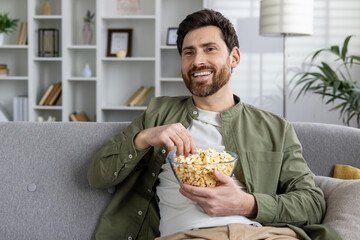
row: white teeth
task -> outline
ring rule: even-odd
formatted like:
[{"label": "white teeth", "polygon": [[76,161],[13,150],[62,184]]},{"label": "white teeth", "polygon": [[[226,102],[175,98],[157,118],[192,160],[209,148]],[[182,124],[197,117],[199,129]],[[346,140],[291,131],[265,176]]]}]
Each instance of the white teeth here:
[{"label": "white teeth", "polygon": [[198,72],[200,73],[196,73],[192,74],[194,75],[194,77],[200,76],[209,75],[212,73],[210,72]]}]

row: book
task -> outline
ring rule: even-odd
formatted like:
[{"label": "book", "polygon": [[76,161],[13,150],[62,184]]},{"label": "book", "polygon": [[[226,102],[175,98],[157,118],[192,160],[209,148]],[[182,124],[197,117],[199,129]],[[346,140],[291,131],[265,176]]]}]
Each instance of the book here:
[{"label": "book", "polygon": [[76,112],[70,114],[69,117],[71,121],[82,122],[86,122],[90,121],[88,117],[84,111],[77,114]]},{"label": "book", "polygon": [[89,120],[89,119],[85,112],[80,112],[80,113],[76,115],[76,117],[77,121],[88,122]]},{"label": "book", "polygon": [[50,99],[48,104],[51,105],[55,105],[57,101],[60,97],[62,89],[62,86],[61,81],[59,84],[58,82],[58,86],[55,90],[54,95],[52,95],[51,99]]},{"label": "book", "polygon": [[0,69],[7,69],[7,65],[5,64],[0,64]]},{"label": "book", "polygon": [[5,75],[7,75],[9,73],[8,69],[0,69],[0,74]]},{"label": "book", "polygon": [[70,120],[73,121],[77,121],[76,115],[75,114],[77,113],[71,113],[69,116]]},{"label": "book", "polygon": [[61,82],[57,82],[59,83],[55,83],[54,86],[46,100],[45,99],[44,105],[51,105],[55,104],[57,99],[59,98],[61,91]]},{"label": "book", "polygon": [[145,93],[141,95],[139,99],[135,104],[137,106],[145,106],[147,105],[149,101],[148,101],[153,94],[152,94],[154,91],[154,87],[147,87]]},{"label": "book", "polygon": [[129,99],[126,103],[126,105],[131,106],[135,106],[135,104],[138,100],[140,94],[144,93],[146,90],[147,89],[143,86],[141,86]]},{"label": "book", "polygon": [[23,30],[21,35],[20,44],[21,45],[25,45],[27,44],[27,40],[28,30],[27,22],[24,22],[23,25]]},{"label": "book", "polygon": [[24,29],[24,22],[21,22],[20,25],[19,31],[17,39],[17,41],[16,45],[21,45],[22,36]]},{"label": "book", "polygon": [[44,105],[44,104],[46,100],[50,94],[54,86],[54,84],[50,84],[48,88],[47,89],[39,102],[40,107],[41,106]]}]

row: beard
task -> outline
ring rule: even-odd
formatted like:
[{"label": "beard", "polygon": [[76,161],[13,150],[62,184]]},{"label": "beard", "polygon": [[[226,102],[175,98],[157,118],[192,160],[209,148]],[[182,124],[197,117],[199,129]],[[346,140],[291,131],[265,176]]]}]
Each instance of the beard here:
[{"label": "beard", "polygon": [[[214,67],[210,66],[212,65],[198,67],[194,67],[185,74],[182,71],[182,77],[188,90],[195,96],[202,97],[207,97],[212,95],[215,93],[225,85],[230,79],[231,72],[226,64],[224,64],[220,69],[218,72]],[[211,83],[209,85],[206,81],[202,82],[195,82],[191,80],[192,75],[191,73],[195,71],[206,70],[204,69],[213,71],[213,75]]]}]

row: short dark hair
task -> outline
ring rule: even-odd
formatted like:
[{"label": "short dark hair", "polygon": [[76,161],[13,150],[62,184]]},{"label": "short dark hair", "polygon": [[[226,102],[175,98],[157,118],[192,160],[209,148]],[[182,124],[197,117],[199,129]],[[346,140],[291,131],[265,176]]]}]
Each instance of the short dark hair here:
[{"label": "short dark hair", "polygon": [[222,32],[222,37],[226,44],[230,53],[235,46],[239,47],[238,37],[232,23],[219,12],[215,11],[211,9],[203,9],[188,15],[185,19],[181,22],[177,31],[177,47],[181,56],[182,50],[183,41],[186,35],[189,31],[203,27],[212,25],[213,26],[219,27]]}]

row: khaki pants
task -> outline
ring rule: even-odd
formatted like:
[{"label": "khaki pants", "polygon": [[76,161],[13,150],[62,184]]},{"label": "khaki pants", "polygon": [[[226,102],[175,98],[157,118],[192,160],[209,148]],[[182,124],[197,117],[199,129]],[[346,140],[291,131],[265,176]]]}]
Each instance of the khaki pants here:
[{"label": "khaki pants", "polygon": [[270,240],[299,240],[303,239],[297,235],[292,229],[285,227],[258,227],[250,225],[240,224],[230,224],[226,226],[209,228],[194,229],[186,232],[180,232],[164,237],[156,238],[156,240],[185,240],[189,239],[196,240],[263,240],[261,239]]}]

